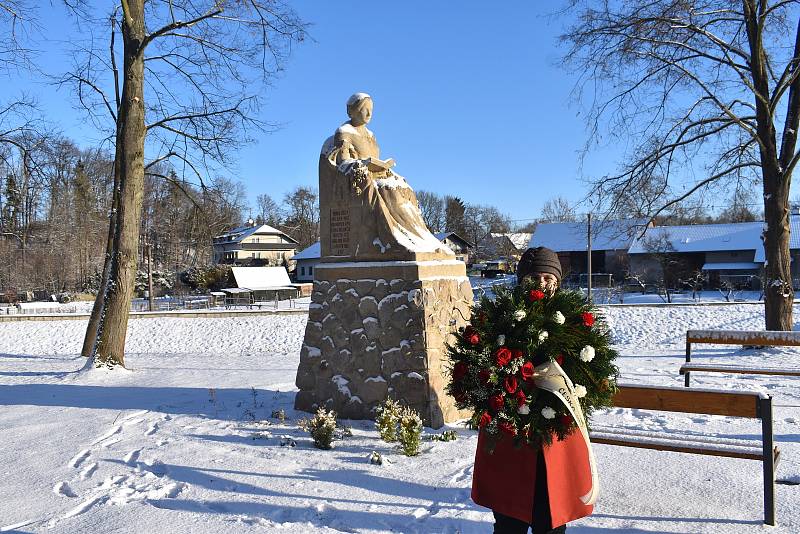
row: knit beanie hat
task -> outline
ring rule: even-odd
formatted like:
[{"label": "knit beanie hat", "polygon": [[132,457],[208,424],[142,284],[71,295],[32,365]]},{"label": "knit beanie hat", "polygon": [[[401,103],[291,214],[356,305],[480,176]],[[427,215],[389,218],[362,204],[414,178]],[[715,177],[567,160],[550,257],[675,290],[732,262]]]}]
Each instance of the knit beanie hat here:
[{"label": "knit beanie hat", "polygon": [[560,284],[562,275],[561,264],[557,255],[553,250],[545,247],[528,248],[521,257],[517,267],[517,278],[520,284],[524,278],[534,273],[548,273],[556,276]]}]

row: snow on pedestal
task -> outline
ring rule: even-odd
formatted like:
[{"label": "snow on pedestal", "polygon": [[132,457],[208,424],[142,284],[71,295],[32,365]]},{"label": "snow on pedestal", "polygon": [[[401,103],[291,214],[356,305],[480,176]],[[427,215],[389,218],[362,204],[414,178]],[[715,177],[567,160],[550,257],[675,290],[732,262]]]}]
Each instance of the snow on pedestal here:
[{"label": "snow on pedestal", "polygon": [[376,407],[389,396],[419,411],[426,425],[438,428],[446,422],[466,417],[454,408],[452,399],[443,392],[447,377],[447,357],[445,345],[452,333],[466,322],[470,312],[472,293],[463,262],[452,260],[429,261],[359,262],[321,264],[317,269],[308,321],[296,380],[299,391],[295,400],[295,408],[311,412],[322,406],[350,419],[374,419]]}]

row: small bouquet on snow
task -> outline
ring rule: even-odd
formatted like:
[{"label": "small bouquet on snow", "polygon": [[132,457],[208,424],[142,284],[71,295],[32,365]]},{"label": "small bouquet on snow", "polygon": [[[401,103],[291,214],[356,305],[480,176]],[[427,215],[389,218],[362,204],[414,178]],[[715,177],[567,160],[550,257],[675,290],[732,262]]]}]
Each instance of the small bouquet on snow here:
[{"label": "small bouquet on snow", "polygon": [[490,439],[486,441],[491,449],[502,436],[513,438],[516,444],[551,444],[554,437],[563,439],[577,428],[588,438],[587,417],[594,409],[611,405],[618,370],[614,363],[616,352],[609,347],[609,331],[595,309],[579,292],[564,290],[545,292],[538,285],[523,284],[512,289],[502,288],[495,291],[495,301],[485,297],[473,308],[470,324],[460,330],[457,341],[448,347],[451,369],[451,380],[447,386],[448,393],[455,398],[458,409],[471,409],[470,427],[484,430]]}]

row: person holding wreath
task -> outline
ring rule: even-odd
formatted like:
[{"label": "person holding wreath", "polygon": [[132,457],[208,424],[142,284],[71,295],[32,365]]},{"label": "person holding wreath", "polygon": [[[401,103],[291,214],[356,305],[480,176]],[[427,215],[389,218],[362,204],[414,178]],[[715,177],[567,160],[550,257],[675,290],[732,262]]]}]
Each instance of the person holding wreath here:
[{"label": "person holding wreath", "polygon": [[[534,534],[565,532],[567,522],[592,514],[594,498],[585,497],[594,493],[592,462],[586,443],[580,432],[573,431],[561,439],[554,435],[550,445],[544,444],[515,446],[514,440],[505,435],[487,447],[488,433],[481,427],[476,452],[472,488],[472,499],[476,504],[492,509],[495,518],[494,534],[528,533],[529,527]],[[533,282],[544,292],[553,295],[558,290],[562,274],[561,265],[555,252],[545,247],[529,248],[521,257],[517,270],[518,284]],[[546,356],[535,356],[532,363],[536,366],[546,362]]]}]

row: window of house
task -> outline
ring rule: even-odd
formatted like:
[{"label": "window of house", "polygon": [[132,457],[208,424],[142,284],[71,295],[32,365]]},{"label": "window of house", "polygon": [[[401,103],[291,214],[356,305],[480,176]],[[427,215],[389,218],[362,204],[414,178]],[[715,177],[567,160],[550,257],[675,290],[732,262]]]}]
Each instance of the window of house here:
[{"label": "window of house", "polygon": [[313,266],[309,266],[308,268],[308,272],[309,276],[313,275]]},{"label": "window of house", "polygon": [[304,276],[305,274],[305,267],[303,266],[301,266],[300,271],[301,276]]}]

